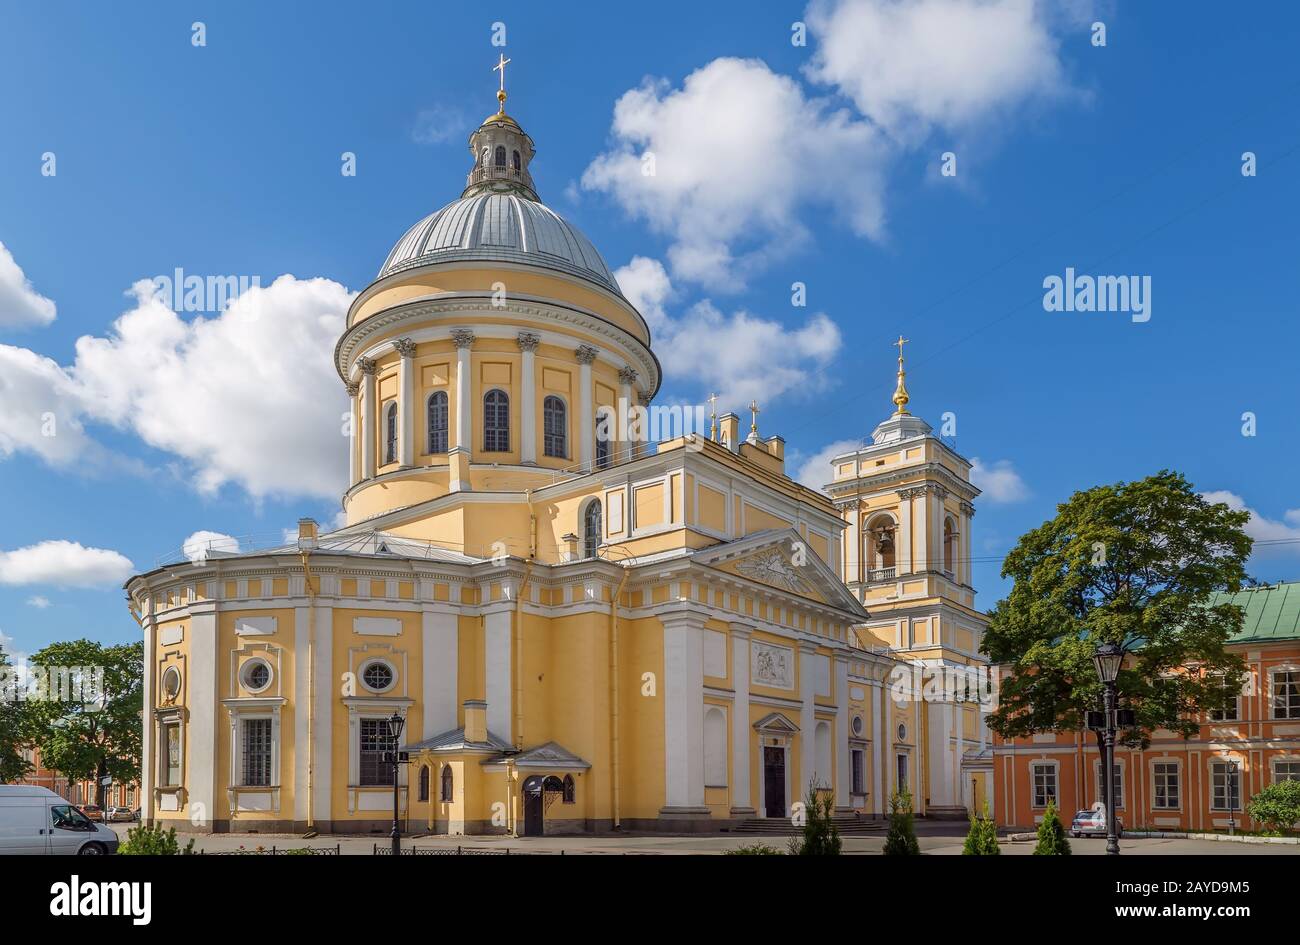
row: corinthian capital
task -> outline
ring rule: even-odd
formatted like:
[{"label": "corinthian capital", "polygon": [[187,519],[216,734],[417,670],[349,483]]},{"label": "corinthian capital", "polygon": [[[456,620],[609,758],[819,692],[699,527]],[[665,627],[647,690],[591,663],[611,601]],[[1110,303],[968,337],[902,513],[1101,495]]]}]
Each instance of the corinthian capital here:
[{"label": "corinthian capital", "polygon": [[416,344],[411,338],[401,338],[394,341],[394,346],[401,357],[413,357],[416,351]]},{"label": "corinthian capital", "polygon": [[588,345],[580,345],[575,352],[575,357],[579,364],[589,365],[593,363],[599,353],[597,349]]},{"label": "corinthian capital", "polygon": [[476,339],[474,333],[469,329],[455,329],[451,331],[451,336],[457,348],[467,349],[472,347]]},{"label": "corinthian capital", "polygon": [[378,367],[374,360],[367,358],[360,358],[357,363],[359,368],[364,375],[370,376],[374,376]]},{"label": "corinthian capital", "polygon": [[517,344],[521,351],[528,352],[535,352],[540,343],[540,336],[534,333],[528,332],[520,332],[517,336]]},{"label": "corinthian capital", "polygon": [[630,367],[623,367],[618,373],[621,383],[628,385],[634,384],[638,376],[636,370]]}]

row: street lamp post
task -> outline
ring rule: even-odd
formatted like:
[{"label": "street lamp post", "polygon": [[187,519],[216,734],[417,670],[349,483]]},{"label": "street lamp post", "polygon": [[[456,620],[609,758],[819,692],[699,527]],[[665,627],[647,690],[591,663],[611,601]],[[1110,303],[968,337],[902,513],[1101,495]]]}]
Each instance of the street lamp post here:
[{"label": "street lamp post", "polygon": [[1107,838],[1106,854],[1119,855],[1118,833],[1115,812],[1114,781],[1114,749],[1116,733],[1116,682],[1124,655],[1122,648],[1110,643],[1099,645],[1094,654],[1094,662],[1099,677],[1104,687],[1103,747],[1104,793],[1106,810]]},{"label": "street lamp post", "polygon": [[1227,782],[1225,786],[1225,790],[1229,815],[1229,836],[1235,835],[1235,810],[1236,800],[1234,788],[1237,783],[1238,763],[1234,760],[1227,760],[1226,769]]},{"label": "street lamp post", "polygon": [[402,732],[404,727],[404,720],[402,716],[395,712],[387,721],[391,746],[390,758],[392,765],[393,801],[393,819],[391,833],[392,855],[400,856],[400,840],[399,769],[402,759],[398,749]]}]

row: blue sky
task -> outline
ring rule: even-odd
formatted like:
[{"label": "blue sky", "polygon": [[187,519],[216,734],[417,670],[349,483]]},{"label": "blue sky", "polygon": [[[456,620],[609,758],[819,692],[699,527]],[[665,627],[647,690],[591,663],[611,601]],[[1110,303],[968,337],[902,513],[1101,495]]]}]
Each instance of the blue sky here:
[{"label": "blue sky", "polygon": [[[459,195],[469,160],[464,137],[495,105],[493,21],[505,23],[510,109],[538,143],[533,170],[542,199],[586,232],[652,321],[668,377],[662,396],[696,402],[717,389],[735,411],[758,392],[763,433],[785,435],[794,472],[838,443],[859,441],[889,412],[895,337],[907,335],[913,411],[938,426],[945,411],[956,415],[958,451],[981,462],[974,576],[985,608],[1001,596],[1000,556],[1074,490],[1175,467],[1205,491],[1253,509],[1252,533],[1273,541],[1300,540],[1295,366],[1300,83],[1292,51],[1300,14],[1184,3],[1174,17],[1155,4],[827,0],[813,4],[576,5],[501,4],[484,14],[445,4],[61,4],[7,4],[0,42],[0,356],[0,634],[21,652],[64,637],[137,638],[119,587],[124,561],[145,570],[202,529],[271,541],[304,514],[333,521],[343,442],[331,425],[344,397],[327,359],[346,294],[363,288],[409,224]],[[132,284],[182,267],[187,273],[257,276],[267,291],[257,324],[210,313],[166,317],[127,293]],[[1151,277],[1151,317],[1043,310],[1043,278],[1066,272]],[[1259,579],[1294,578],[1300,570],[1300,541],[1266,546],[1251,563]],[[657,179],[633,174],[645,149],[656,153]],[[59,424],[52,439],[31,432],[47,411]],[[791,306],[791,283],[807,284],[807,307]],[[806,46],[791,44],[793,22],[810,24]],[[168,364],[158,380],[139,368],[155,356]],[[1242,176],[1242,152],[1257,154],[1258,175]],[[956,153],[956,177],[939,173],[943,152]],[[340,174],[342,152],[356,154],[356,176]],[[1106,46],[1091,45],[1093,21],[1106,24]],[[206,24],[206,47],[191,44],[193,22]],[[1256,415],[1256,436],[1241,435],[1245,411]],[[60,568],[87,587],[53,583]]]}]

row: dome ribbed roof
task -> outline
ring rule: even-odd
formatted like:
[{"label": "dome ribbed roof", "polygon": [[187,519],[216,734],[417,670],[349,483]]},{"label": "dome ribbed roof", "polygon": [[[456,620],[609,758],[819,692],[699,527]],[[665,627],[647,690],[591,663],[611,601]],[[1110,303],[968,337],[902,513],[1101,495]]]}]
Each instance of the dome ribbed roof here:
[{"label": "dome ribbed roof", "polygon": [[545,205],[512,193],[480,193],[458,199],[418,222],[397,242],[380,271],[378,279],[416,266],[457,261],[511,262],[554,269],[589,280],[622,296],[611,271],[587,237]]}]

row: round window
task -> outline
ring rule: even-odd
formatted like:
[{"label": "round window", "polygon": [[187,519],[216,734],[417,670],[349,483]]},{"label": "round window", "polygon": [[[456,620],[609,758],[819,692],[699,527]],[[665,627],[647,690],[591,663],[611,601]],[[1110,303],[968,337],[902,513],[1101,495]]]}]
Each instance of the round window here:
[{"label": "round window", "polygon": [[395,679],[394,670],[387,664],[380,661],[372,661],[363,667],[361,675],[364,684],[373,691],[382,692],[388,690],[393,686]]},{"label": "round window", "polygon": [[905,724],[900,723],[897,730],[898,734],[898,741],[905,741],[907,737],[907,729]]},{"label": "round window", "polygon": [[162,679],[162,686],[164,697],[168,702],[172,702],[178,697],[181,686],[181,678],[179,670],[174,667],[169,667],[164,673]]},{"label": "round window", "polygon": [[863,720],[861,716],[854,716],[851,723],[852,731],[855,736],[861,736],[863,732],[864,726]]},{"label": "round window", "polygon": [[241,678],[245,688],[253,692],[258,692],[267,688],[271,681],[271,668],[266,662],[260,659],[254,659],[245,663],[241,673]]}]

